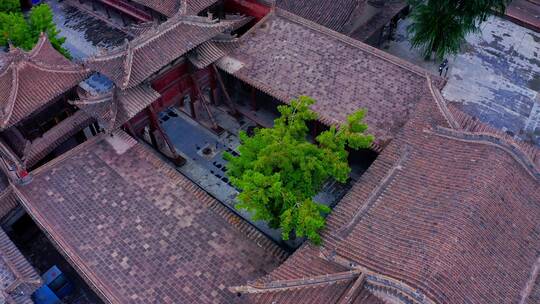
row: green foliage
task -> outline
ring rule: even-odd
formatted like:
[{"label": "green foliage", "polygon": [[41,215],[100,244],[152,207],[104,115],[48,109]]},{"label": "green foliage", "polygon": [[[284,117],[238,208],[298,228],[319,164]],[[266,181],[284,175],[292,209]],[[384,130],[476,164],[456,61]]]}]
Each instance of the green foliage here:
[{"label": "green foliage", "polygon": [[33,7],[30,12],[28,20],[32,33],[33,37],[37,37],[36,42],[39,37],[40,33],[46,33],[50,41],[54,48],[64,55],[65,57],[69,58],[71,57],[68,51],[64,48],[62,46],[65,41],[65,37],[58,37],[59,33],[53,20],[53,13],[50,7],[46,4],[40,4],[40,5]]},{"label": "green foliage", "polygon": [[0,45],[6,46],[10,43],[25,50],[30,50],[35,44],[32,37],[30,28],[21,13],[0,13]]},{"label": "green foliage", "polygon": [[343,183],[347,181],[350,171],[347,147],[355,149],[368,148],[374,139],[372,135],[366,135],[367,125],[362,122],[366,112],[362,110],[349,116],[347,122],[338,129],[333,127],[319,135],[314,143],[307,140],[308,130],[307,122],[317,120],[317,114],[308,108],[316,101],[310,97],[302,96],[292,101],[290,106],[284,105],[277,107],[282,116],[274,121],[274,128],[257,129],[251,138],[244,131],[240,133],[241,144],[239,148],[240,155],[236,157],[225,153],[225,159],[229,161],[227,173],[233,185],[240,189],[238,208],[250,211],[254,219],[267,221],[272,228],[282,228],[282,236],[286,241],[293,230],[299,238],[305,236],[315,243],[320,243],[319,231],[325,226],[324,214],[331,210],[326,206],[317,203],[312,199],[320,190],[324,182],[331,178]]},{"label": "green foliage", "polygon": [[25,50],[31,50],[37,42],[41,33],[46,33],[53,47],[66,57],[71,58],[69,52],[62,46],[65,41],[65,37],[58,37],[59,32],[53,21],[53,14],[51,8],[46,4],[42,4],[32,8],[26,20],[21,12],[0,13],[0,45],[7,46],[10,42],[14,47],[19,47]]},{"label": "green foliage", "polygon": [[435,52],[436,57],[442,59],[445,55],[457,53],[467,34],[478,31],[481,23],[493,12],[503,13],[511,0],[408,0],[412,10],[411,17],[413,22],[409,27],[409,32],[413,34],[411,41],[413,47],[422,48],[425,58],[431,58],[433,52]]},{"label": "green foliage", "polygon": [[18,0],[1,0],[0,3],[0,12],[7,13],[13,13],[20,12],[21,10],[20,1]]}]

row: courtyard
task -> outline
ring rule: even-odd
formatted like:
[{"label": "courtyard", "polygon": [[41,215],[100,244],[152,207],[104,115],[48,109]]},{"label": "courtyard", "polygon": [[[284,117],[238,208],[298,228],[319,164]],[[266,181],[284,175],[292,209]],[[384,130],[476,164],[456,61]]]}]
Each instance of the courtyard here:
[{"label": "courtyard", "polygon": [[[171,107],[160,113],[159,118],[161,125],[177,151],[187,161],[184,165],[177,167],[177,170],[256,227],[276,242],[285,248],[294,249],[300,246],[305,240],[300,238],[283,241],[279,230],[270,228],[264,221],[253,221],[249,212],[235,209],[236,197],[239,192],[230,182],[226,173],[226,160],[222,157],[225,151],[237,157],[240,143],[238,135],[241,130],[250,133],[256,128],[276,118],[275,112],[263,107],[257,111],[253,110],[243,102],[239,102],[241,94],[233,94],[241,112],[250,115],[251,119],[243,115],[235,117],[228,113],[226,107],[210,105],[209,110],[215,123],[220,127],[218,132],[212,129],[209,121],[208,112],[201,109],[200,102],[196,103],[199,109],[196,120],[191,117],[183,111],[187,107]],[[351,156],[351,166],[353,171],[349,180],[345,185],[329,179],[315,199],[317,202],[333,207],[344,196],[351,186],[363,173],[375,159],[377,153],[368,151],[355,151]],[[256,123],[254,116],[258,118]]]},{"label": "courtyard", "polygon": [[[463,111],[519,139],[540,145],[540,34],[498,17],[491,17],[481,25],[481,32],[469,35],[459,54],[447,58],[449,62],[449,69],[447,75],[447,83],[443,91],[443,95],[447,101],[457,103]],[[424,61],[419,51],[410,49],[407,28],[410,23],[410,19],[400,20],[393,42],[389,41],[383,47],[387,52],[412,62],[423,67],[434,74],[439,74],[438,68],[441,61]]]}]

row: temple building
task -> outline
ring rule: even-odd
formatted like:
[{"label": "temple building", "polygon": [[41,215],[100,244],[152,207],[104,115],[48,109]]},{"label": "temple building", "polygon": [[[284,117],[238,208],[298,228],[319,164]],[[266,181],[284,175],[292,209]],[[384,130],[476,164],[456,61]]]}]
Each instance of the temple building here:
[{"label": "temple building", "polygon": [[5,303],[30,304],[34,303],[31,298],[32,293],[42,284],[42,280],[34,268],[32,267],[5,233],[0,228],[0,302]]},{"label": "temple building", "polygon": [[274,0],[276,6],[308,20],[312,21],[330,29],[372,45],[379,45],[392,34],[398,19],[406,13],[408,8],[406,1],[400,0],[336,0],[332,1],[318,0]]},{"label": "temple building", "polygon": [[68,100],[75,97],[78,84],[89,75],[89,70],[66,59],[53,48],[45,35],[42,35],[34,49],[28,52],[13,48],[7,53],[0,54],[0,76],[2,115],[0,123],[0,142],[2,154],[7,156],[8,166],[17,169],[12,172],[22,178],[27,174],[27,170],[38,164],[41,160],[56,149],[68,139],[89,126],[92,122],[90,117],[69,104]]},{"label": "temple building", "polygon": [[[103,303],[424,303],[506,303],[535,304],[540,302],[540,150],[477,121],[445,101],[441,93],[446,80],[367,44],[377,44],[388,23],[406,9],[403,1],[266,1],[244,0],[218,1],[70,0],[81,5],[104,5],[135,20],[129,27],[133,37],[122,46],[100,52],[80,62],[71,62],[56,52],[44,34],[31,52],[13,48],[0,55],[0,223],[5,231],[25,213]],[[233,208],[237,190],[228,181],[222,152],[237,153],[239,131],[272,126],[278,107],[301,95],[309,95],[318,101],[312,108],[320,116],[309,128],[313,135],[345,121],[348,114],[366,108],[369,132],[377,138],[369,149],[351,152],[352,177],[346,185],[327,184],[318,197],[332,208],[319,247],[300,239],[283,243],[279,233]],[[31,303],[28,296],[42,283],[36,270],[0,228],[0,299],[10,303]],[[94,90],[87,79],[96,74],[109,79],[110,87]]]},{"label": "temple building", "polygon": [[537,249],[540,244],[538,219],[540,215],[540,152],[537,148],[515,141],[510,137],[478,122],[454,108],[449,109],[437,101],[437,92],[432,103],[422,102],[413,117],[338,205],[328,219],[321,247],[305,244],[282,265],[268,276],[241,286],[230,288],[251,303],[458,303],[537,303],[540,299],[539,269],[540,261]]}]

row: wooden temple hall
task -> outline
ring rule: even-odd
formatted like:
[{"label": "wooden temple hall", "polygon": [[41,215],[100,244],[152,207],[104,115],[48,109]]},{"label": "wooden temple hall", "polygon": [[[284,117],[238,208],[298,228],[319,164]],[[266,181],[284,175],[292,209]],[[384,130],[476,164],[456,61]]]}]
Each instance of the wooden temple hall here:
[{"label": "wooden temple hall", "polygon": [[[122,27],[133,35],[123,46],[99,52],[80,62],[71,62],[56,52],[44,34],[31,52],[12,48],[0,56],[0,303],[32,303],[29,295],[41,284],[35,259],[23,256],[7,235],[23,215],[30,219],[80,278],[102,303],[352,303],[356,304],[407,303],[540,303],[540,151],[481,123],[445,101],[441,93],[445,80],[374,47],[391,32],[397,18],[407,10],[404,1],[209,0],[68,0],[84,12],[113,23],[122,15]],[[350,165],[362,167],[329,203],[333,208],[320,246],[299,242],[294,246],[276,240],[275,233],[237,212],[226,199],[232,188],[218,169],[223,168],[219,153],[228,146],[234,152],[237,131],[271,126],[277,107],[300,95],[309,95],[318,101],[313,107],[320,119],[310,127],[313,134],[344,121],[348,114],[365,107],[369,132],[377,137],[371,148],[353,155]],[[88,79],[97,73],[111,80],[111,89],[94,89]]]}]

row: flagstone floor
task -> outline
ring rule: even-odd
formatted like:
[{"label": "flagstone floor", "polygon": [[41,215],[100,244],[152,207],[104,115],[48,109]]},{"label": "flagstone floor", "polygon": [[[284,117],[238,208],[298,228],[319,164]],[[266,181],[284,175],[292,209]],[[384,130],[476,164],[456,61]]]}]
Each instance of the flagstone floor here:
[{"label": "flagstone floor", "polygon": [[[478,118],[482,121],[500,129],[519,139],[540,145],[540,34],[515,24],[510,21],[496,17],[492,17],[481,25],[481,32],[469,35],[460,53],[455,56],[449,57],[450,67],[448,73],[448,82],[442,93],[448,102],[457,102],[463,111]],[[382,46],[385,50],[397,56],[415,63],[438,75],[439,61],[424,61],[418,50],[411,50],[407,30],[410,20],[402,20],[399,24],[395,39]]]}]

